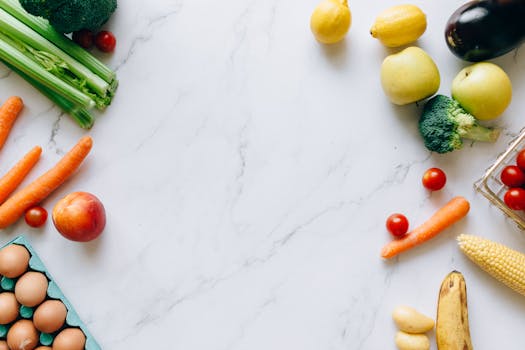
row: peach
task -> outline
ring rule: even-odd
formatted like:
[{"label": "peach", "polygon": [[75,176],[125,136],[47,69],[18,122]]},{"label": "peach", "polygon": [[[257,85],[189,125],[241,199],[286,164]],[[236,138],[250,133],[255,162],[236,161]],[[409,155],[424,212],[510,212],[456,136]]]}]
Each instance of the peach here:
[{"label": "peach", "polygon": [[57,202],[53,209],[52,214],[53,223],[61,235],[68,239],[79,242],[87,242],[96,239],[103,232],[106,222],[105,208],[99,199],[91,193],[85,192],[74,192],[69,194]]}]

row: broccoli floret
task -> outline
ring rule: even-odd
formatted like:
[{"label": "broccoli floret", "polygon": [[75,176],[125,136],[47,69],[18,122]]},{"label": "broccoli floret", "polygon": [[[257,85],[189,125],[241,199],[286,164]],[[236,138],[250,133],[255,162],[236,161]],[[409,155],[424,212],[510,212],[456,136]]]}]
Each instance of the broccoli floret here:
[{"label": "broccoli floret", "polygon": [[469,139],[478,141],[495,142],[499,135],[500,131],[479,125],[474,117],[462,108],[458,102],[453,99],[443,95],[436,95],[425,104],[419,123],[419,131],[423,138],[425,146],[430,150],[439,153],[447,153],[461,148],[463,144],[462,138]]},{"label": "broccoli floret", "polygon": [[88,29],[94,31],[98,30],[110,17],[117,7],[117,0],[23,0],[19,1],[26,11],[34,15],[46,18],[55,29],[63,33],[68,33],[84,29]]}]

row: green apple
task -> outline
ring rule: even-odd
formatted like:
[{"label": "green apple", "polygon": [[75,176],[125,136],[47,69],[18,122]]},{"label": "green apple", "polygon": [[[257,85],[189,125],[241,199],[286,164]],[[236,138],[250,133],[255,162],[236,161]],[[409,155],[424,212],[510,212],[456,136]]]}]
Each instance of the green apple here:
[{"label": "green apple", "polygon": [[383,89],[385,93],[392,103],[399,105],[404,105],[418,101],[431,96],[436,93],[440,85],[440,75],[437,67],[435,63],[429,55],[425,51],[418,47],[409,47],[397,53],[387,56],[384,60],[381,67],[381,81]]},{"label": "green apple", "polygon": [[512,98],[512,87],[511,82],[507,74],[498,66],[492,63],[486,62],[480,62],[462,69],[454,79],[452,83],[452,97],[459,102],[462,107],[478,119],[483,120],[490,120],[498,117],[503,113],[510,103]]}]

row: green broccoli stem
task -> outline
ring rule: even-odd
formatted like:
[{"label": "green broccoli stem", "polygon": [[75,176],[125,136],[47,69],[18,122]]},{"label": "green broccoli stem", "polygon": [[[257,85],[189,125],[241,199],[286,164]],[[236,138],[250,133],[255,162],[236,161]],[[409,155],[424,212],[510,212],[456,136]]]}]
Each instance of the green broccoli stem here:
[{"label": "green broccoli stem", "polygon": [[40,50],[53,55],[60,59],[67,67],[70,71],[80,79],[85,81],[88,86],[99,96],[104,97],[108,94],[108,90],[110,89],[110,85],[97,75],[80,63],[27,26],[2,9],[0,9],[0,31],[9,36],[31,47],[36,50]]},{"label": "green broccoli stem", "polygon": [[0,0],[0,7],[17,19],[51,42],[59,48],[82,64],[109,84],[109,94],[113,95],[117,87],[118,83],[116,79],[116,73],[88,52],[81,47],[77,45],[64,35],[55,30],[46,20],[29,14],[24,10],[17,0]]},{"label": "green broccoli stem", "polygon": [[460,134],[461,137],[472,140],[486,142],[496,142],[498,138],[500,133],[500,129],[493,129],[482,126],[476,123],[469,128],[465,131]]},{"label": "green broccoli stem", "polygon": [[84,108],[89,109],[94,107],[95,103],[89,96],[74,88],[43,68],[41,65],[27,57],[26,55],[16,48],[16,43],[13,43],[11,39],[0,32],[0,59],[16,68],[48,88],[58,94],[60,94],[70,101]]}]

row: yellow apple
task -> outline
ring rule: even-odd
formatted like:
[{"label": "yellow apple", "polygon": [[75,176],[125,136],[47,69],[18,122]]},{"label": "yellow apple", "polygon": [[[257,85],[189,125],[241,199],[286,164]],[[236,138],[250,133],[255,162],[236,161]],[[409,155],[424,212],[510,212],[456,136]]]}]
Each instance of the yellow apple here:
[{"label": "yellow apple", "polygon": [[392,103],[399,105],[404,105],[418,101],[431,96],[436,93],[440,85],[440,76],[439,71],[435,63],[432,59],[425,51],[418,47],[409,47],[397,53],[387,56],[384,60],[381,67],[381,81],[383,89],[385,93]]},{"label": "yellow apple", "polygon": [[492,63],[486,62],[480,62],[462,69],[454,79],[452,83],[452,97],[459,102],[462,107],[478,119],[483,120],[489,120],[497,118],[503,113],[510,103],[512,98],[512,87],[511,82],[507,74],[498,66]]}]

